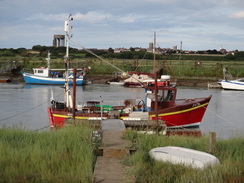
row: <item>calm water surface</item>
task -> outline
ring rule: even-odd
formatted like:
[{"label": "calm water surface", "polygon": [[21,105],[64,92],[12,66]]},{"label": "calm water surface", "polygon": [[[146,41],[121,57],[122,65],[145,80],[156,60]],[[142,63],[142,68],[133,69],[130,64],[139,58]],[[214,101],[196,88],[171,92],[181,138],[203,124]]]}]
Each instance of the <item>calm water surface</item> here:
[{"label": "calm water surface", "polygon": [[[1,103],[0,108],[0,127],[14,127],[29,130],[49,130],[49,122],[47,112],[47,108],[50,104],[51,90],[53,90],[55,99],[63,100],[63,95],[64,89],[59,86],[24,85],[22,84],[0,84],[0,99]],[[228,138],[238,136],[244,136],[244,91],[228,91],[216,89],[178,87],[177,98],[191,98],[206,97],[212,94],[212,98],[201,124],[200,129],[203,134],[207,134],[211,131],[215,131],[218,138]],[[90,85],[77,87],[77,101],[92,100],[101,100],[101,96],[104,101],[108,100],[113,101],[117,104],[125,99],[137,98],[144,99],[144,88],[126,88],[119,86],[113,86],[98,84],[94,84]]]}]

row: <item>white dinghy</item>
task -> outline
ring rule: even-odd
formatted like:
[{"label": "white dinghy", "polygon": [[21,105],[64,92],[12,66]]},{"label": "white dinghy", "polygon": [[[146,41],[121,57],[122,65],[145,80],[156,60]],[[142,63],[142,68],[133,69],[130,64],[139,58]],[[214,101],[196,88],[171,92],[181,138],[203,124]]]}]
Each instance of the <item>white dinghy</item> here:
[{"label": "white dinghy", "polygon": [[154,148],[150,150],[149,155],[154,159],[158,161],[171,162],[169,163],[178,164],[182,164],[186,166],[189,166],[193,168],[198,168],[202,169],[209,166],[212,166],[220,164],[220,161],[214,156],[208,153],[190,149],[186,148],[172,146],[168,146],[166,147],[160,147]]}]

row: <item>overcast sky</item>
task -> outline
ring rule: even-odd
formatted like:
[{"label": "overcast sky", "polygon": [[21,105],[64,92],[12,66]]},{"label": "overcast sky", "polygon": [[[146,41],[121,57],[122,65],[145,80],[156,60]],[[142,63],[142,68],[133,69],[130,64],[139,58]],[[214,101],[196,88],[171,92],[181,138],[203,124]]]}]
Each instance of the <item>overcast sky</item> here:
[{"label": "overcast sky", "polygon": [[[150,42],[153,42],[153,35],[155,30],[157,37],[157,44],[162,48],[172,48],[174,45],[180,47],[180,42],[182,41],[183,50],[201,50],[214,49],[218,50],[222,47],[228,50],[244,50],[244,0],[125,0],[121,1],[113,0],[11,0],[0,0],[0,48],[32,48],[33,45],[39,45],[52,46],[54,34],[64,34],[64,22],[67,18],[69,14],[73,15],[74,21],[72,22],[73,28],[72,32],[73,36],[73,40],[85,47],[90,48],[101,48],[138,47],[147,48]],[[72,47],[80,48],[79,47],[71,44]]]}]

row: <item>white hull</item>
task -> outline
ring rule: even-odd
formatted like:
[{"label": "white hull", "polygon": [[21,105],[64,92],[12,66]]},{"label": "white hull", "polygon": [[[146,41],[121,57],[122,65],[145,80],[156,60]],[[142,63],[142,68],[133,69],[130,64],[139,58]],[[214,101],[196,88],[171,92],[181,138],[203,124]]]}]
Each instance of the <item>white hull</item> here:
[{"label": "white hull", "polygon": [[[52,85],[63,85],[65,84],[65,80],[66,80],[64,77],[60,78],[56,77],[50,77],[40,76],[28,73],[26,73],[22,72],[23,78],[24,76],[25,83],[30,84],[35,84]],[[83,77],[79,78],[76,78],[76,84],[79,85],[83,85]],[[73,78],[70,78],[68,81],[71,86],[73,83]]]},{"label": "white hull", "polygon": [[223,89],[234,90],[244,90],[244,79],[239,79],[237,80],[232,80],[230,81],[222,80],[221,83]]},{"label": "white hull", "polygon": [[182,164],[186,166],[189,166],[193,168],[198,168],[202,169],[209,166],[212,166],[220,164],[219,160],[214,156],[210,154],[203,152],[186,148],[172,146],[169,146],[165,147],[159,147],[152,149],[149,153],[152,158],[158,161],[171,162],[169,163],[178,164]]},{"label": "white hull", "polygon": [[123,86],[124,84],[124,82],[109,82],[110,85],[114,85]]}]

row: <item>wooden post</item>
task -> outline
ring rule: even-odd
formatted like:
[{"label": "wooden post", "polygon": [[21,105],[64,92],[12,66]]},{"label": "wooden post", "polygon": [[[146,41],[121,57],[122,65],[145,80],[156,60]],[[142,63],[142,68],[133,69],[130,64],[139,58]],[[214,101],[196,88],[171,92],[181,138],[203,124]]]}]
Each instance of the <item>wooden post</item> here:
[{"label": "wooden post", "polygon": [[215,153],[216,151],[216,132],[210,132],[209,135],[209,153]]},{"label": "wooden post", "polygon": [[154,53],[154,72],[155,88],[155,93],[154,91],[155,98],[155,102],[154,100],[155,104],[154,110],[155,112],[155,118],[157,129],[157,134],[159,134],[159,129],[158,114],[158,91],[157,80],[157,76],[158,72],[157,74],[156,61],[156,32],[154,32],[154,45],[153,49]]},{"label": "wooden post", "polygon": [[73,71],[73,101],[72,112],[72,116],[75,121],[75,117],[76,103],[76,68],[74,68]]},{"label": "wooden post", "polygon": [[218,80],[219,76],[218,77],[219,64],[217,61],[216,66],[216,80]]}]

